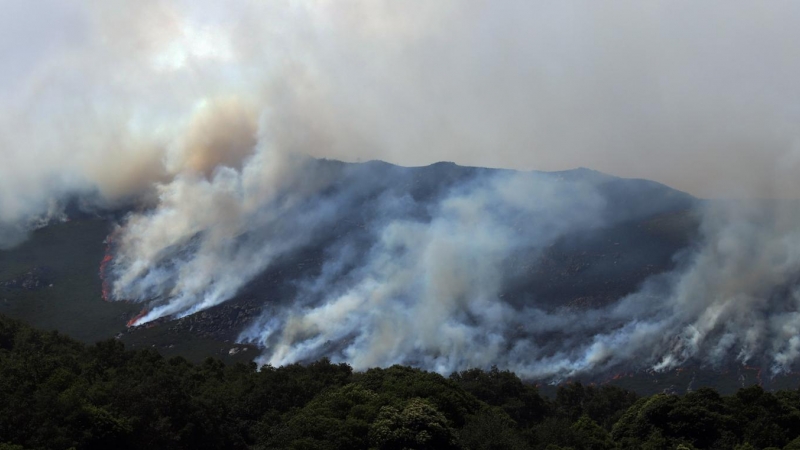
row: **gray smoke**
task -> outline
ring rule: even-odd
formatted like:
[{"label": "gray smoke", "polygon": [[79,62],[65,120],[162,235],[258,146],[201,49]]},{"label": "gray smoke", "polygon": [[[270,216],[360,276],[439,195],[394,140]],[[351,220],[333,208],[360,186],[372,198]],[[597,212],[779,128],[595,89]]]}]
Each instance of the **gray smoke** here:
[{"label": "gray smoke", "polygon": [[800,325],[800,245],[800,206],[796,202],[723,203],[706,212],[704,223],[704,245],[696,253],[689,268],[678,278],[668,302],[675,326],[668,329],[672,339],[656,367],[674,367],[695,356],[719,365],[727,358],[733,356],[740,362],[769,362],[774,372],[787,371],[796,363],[799,354],[796,334]]},{"label": "gray smoke", "polygon": [[[450,193],[433,207],[431,220],[391,219],[374,230],[378,237],[364,260],[353,270],[342,269],[350,263],[329,258],[320,276],[302,283],[300,293],[290,302],[276,307],[244,333],[240,339],[265,345],[261,363],[280,365],[326,356],[353,364],[356,369],[397,364],[414,364],[444,373],[496,364],[533,379],[553,379],[617,369],[669,369],[691,362],[723,368],[730,363],[768,365],[774,374],[792,369],[800,354],[800,312],[799,204],[782,202],[772,204],[731,202],[709,204],[703,212],[701,245],[682,256],[677,270],[647,279],[640,291],[602,308],[553,307],[543,298],[526,298],[521,302],[503,298],[512,259],[533,274],[543,262],[540,251],[554,244],[559,238],[609,225],[601,217],[607,207],[594,182],[565,182],[554,177],[504,173],[487,180],[474,180]],[[514,256],[521,247],[529,250],[523,262]]]},{"label": "gray smoke", "polygon": [[[374,228],[377,240],[363,262],[350,272],[342,269],[350,264],[335,257],[326,261],[320,277],[309,281],[291,303],[271,314],[243,335],[243,339],[266,344],[267,353],[261,362],[280,365],[328,355],[351,363],[357,368],[409,363],[445,372],[468,367],[486,367],[498,362],[504,365],[534,356],[535,341],[511,336],[521,327],[538,329],[534,333],[552,332],[555,323],[541,323],[535,316],[541,312],[526,309],[522,315],[502,299],[505,263],[514,249],[525,248],[531,251],[530,260],[535,265],[537,253],[563,235],[600,226],[604,199],[595,192],[591,182],[564,182],[548,176],[531,176],[527,174],[504,174],[485,179],[481,177],[468,181],[431,207],[431,220],[415,220],[404,217],[393,217]],[[342,347],[331,352],[332,344]]]},{"label": "gray smoke", "polygon": [[[262,362],[278,364],[328,355],[361,367],[405,362],[443,371],[497,363],[531,377],[559,377],[631,364],[662,369],[696,359],[714,364],[763,358],[777,371],[789,369],[797,360],[797,205],[757,199],[797,197],[800,58],[795,57],[800,4],[733,1],[576,2],[319,0],[303,2],[38,2],[9,1],[0,15],[0,55],[4,61],[0,89],[0,248],[19,243],[31,229],[64,217],[64,205],[77,197],[86,209],[135,208],[114,235],[113,298],[145,302],[149,311],[138,323],[190,314],[226,301],[277,260],[313,242],[336,240],[317,279],[297,280],[297,296],[283,300],[241,337],[265,346]],[[617,175],[654,179],[697,195],[752,200],[714,204],[702,210],[702,239],[672,272],[647,281],[640,291],[607,306],[583,310],[553,308],[545,298],[505,299],[508,265],[526,248],[527,267],[535,271],[542,250],[563,237],[613,224],[596,179],[563,181],[554,176],[476,175],[439,193],[423,204],[397,192],[369,200],[358,181],[346,185],[307,156],[348,160],[381,159],[412,166],[446,160],[478,166],[554,170],[585,166]],[[346,210],[353,215],[368,202],[376,212],[359,238],[330,235]]]},{"label": "gray smoke", "polygon": [[431,220],[394,219],[376,229],[377,239],[365,260],[354,270],[345,272],[337,259],[328,260],[319,278],[306,281],[296,299],[273,309],[240,338],[266,346],[260,362],[276,365],[327,357],[353,364],[358,369],[396,364],[414,364],[444,373],[496,364],[533,379],[551,379],[623,368],[664,370],[690,362],[722,367],[733,361],[770,366],[775,373],[791,369],[797,363],[800,295],[799,208],[791,202],[771,205],[731,203],[714,204],[704,211],[702,245],[683,256],[679,269],[647,280],[640,291],[601,308],[554,307],[540,297],[511,302],[503,294],[515,253],[520,248],[532,249],[524,263],[531,274],[543,263],[540,252],[561,237],[603,226],[604,201],[591,183],[566,183],[547,177],[538,179],[520,174],[504,175],[454,191],[434,207]]}]

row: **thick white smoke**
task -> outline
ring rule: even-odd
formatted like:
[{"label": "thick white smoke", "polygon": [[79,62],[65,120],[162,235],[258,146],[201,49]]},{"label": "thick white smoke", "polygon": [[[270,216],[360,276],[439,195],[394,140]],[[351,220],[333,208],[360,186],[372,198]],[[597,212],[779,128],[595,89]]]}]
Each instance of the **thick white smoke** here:
[{"label": "thick white smoke", "polygon": [[[799,4],[727,1],[575,2],[450,0],[405,2],[375,0],[256,2],[153,1],[7,2],[0,17],[0,55],[5,63],[0,86],[0,248],[19,243],[30,229],[64,217],[64,204],[75,199],[83,209],[127,208],[133,211],[115,232],[112,294],[115,299],[147,302],[149,313],[138,322],[190,314],[227,300],[278,258],[319,239],[365,200],[359,182],[346,186],[307,155],[348,160],[384,159],[403,164],[424,164],[442,160],[482,166],[550,170],[586,166],[614,174],[655,179],[698,195],[734,198],[797,198],[800,59],[796,57]],[[382,212],[370,223],[368,253],[359,261],[346,238],[333,252],[317,280],[298,280],[298,298],[285,299],[242,337],[265,344],[264,362],[283,363],[328,354],[362,367],[405,362],[445,371],[497,362],[531,377],[563,376],[632,362],[664,369],[694,359],[718,363],[764,357],[779,371],[792,366],[799,355],[796,280],[799,217],[792,203],[725,203],[703,211],[702,244],[671,273],[649,281],[640,291],[610,306],[583,311],[543,308],[532,298],[523,307],[502,297],[507,260],[522,246],[535,255],[560,237],[609,224],[603,197],[592,180],[566,184],[554,178],[500,175],[463,181],[429,201],[423,213],[409,206],[410,200],[395,194],[371,204]]]},{"label": "thick white smoke", "polygon": [[[114,282],[112,294],[113,298],[143,301],[162,298],[165,302],[140,319],[144,322],[167,315],[187,314],[207,308],[230,298],[245,281],[259,273],[272,258],[295,246],[296,241],[303,241],[330,213],[319,207],[311,207],[298,218],[299,223],[288,223],[282,218],[287,211],[297,208],[305,193],[317,180],[294,180],[299,162],[263,148],[255,154],[241,171],[226,167],[218,168],[208,179],[199,174],[187,174],[176,177],[172,182],[158,187],[158,209],[129,217],[115,242],[117,255],[113,264]],[[258,238],[247,232],[258,230]],[[288,190],[290,195],[277,198]]]},{"label": "thick white smoke", "polygon": [[720,364],[727,358],[733,357],[742,362],[769,362],[775,372],[789,370],[799,357],[797,333],[800,328],[800,222],[800,206],[795,202],[750,203],[724,203],[713,207],[705,213],[703,247],[698,250],[690,266],[680,277],[668,302],[678,328],[669,328],[672,341],[657,367],[673,367],[695,357]]},{"label": "thick white smoke", "polygon": [[404,218],[390,220],[375,229],[377,241],[358,268],[349,274],[342,273],[343,262],[336,259],[326,261],[321,278],[313,281],[294,301],[244,334],[244,339],[267,344],[268,352],[263,362],[281,364],[320,357],[331,352],[332,346],[341,347],[335,353],[358,368],[405,363],[413,363],[444,372],[532,357],[529,340],[511,338],[521,326],[543,329],[538,324],[526,322],[502,297],[505,263],[515,249],[526,248],[533,251],[528,262],[534,270],[539,252],[565,234],[592,229],[601,225],[604,201],[589,181],[567,182],[548,176],[532,176],[528,174],[501,174],[488,179],[473,179],[431,207],[432,219],[420,221]]},{"label": "thick white smoke", "polygon": [[[770,365],[774,373],[792,369],[800,355],[800,283],[800,209],[794,204],[723,203],[709,206],[704,215],[701,246],[687,255],[677,270],[651,278],[641,290],[607,306],[587,309],[554,308],[541,298],[526,298],[522,305],[503,298],[508,262],[519,248],[543,249],[565,235],[602,226],[603,201],[591,184],[566,185],[552,178],[537,179],[520,175],[504,176],[455,192],[436,205],[431,222],[397,219],[378,229],[379,238],[362,265],[346,276],[337,270],[338,261],[329,260],[321,278],[310,281],[293,302],[276,307],[241,336],[245,340],[265,345],[265,353],[260,362],[278,365],[326,356],[353,364],[358,369],[395,364],[415,364],[443,373],[498,364],[529,378],[546,379],[632,368],[664,370],[689,362],[723,367],[732,362]],[[532,252],[524,262],[533,273],[542,263],[539,252]]]}]

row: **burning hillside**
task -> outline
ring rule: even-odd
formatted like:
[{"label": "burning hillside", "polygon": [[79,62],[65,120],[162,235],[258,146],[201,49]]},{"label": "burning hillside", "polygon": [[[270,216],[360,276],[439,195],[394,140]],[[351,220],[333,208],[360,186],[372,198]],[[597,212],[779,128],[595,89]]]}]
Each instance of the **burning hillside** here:
[{"label": "burning hillside", "polygon": [[[138,303],[130,326],[194,317],[262,348],[260,364],[286,364],[325,356],[362,368],[403,363],[443,372],[497,365],[529,378],[558,379],[641,369],[665,372],[689,365],[716,367],[747,364],[772,375],[792,370],[800,358],[800,206],[792,200],[800,190],[798,65],[794,39],[800,6],[678,4],[664,1],[605,5],[540,2],[382,1],[237,2],[223,8],[203,2],[50,2],[49,7],[13,1],[0,18],[11,35],[1,49],[10,69],[0,76],[0,248],[20,245],[37,226],[65,216],[68,203],[87,214],[124,210],[99,266],[104,300]],[[696,196],[746,199],[703,201],[655,182],[603,174],[654,179]],[[33,269],[23,261],[8,273],[9,280]],[[696,232],[670,234],[669,226]]]}]

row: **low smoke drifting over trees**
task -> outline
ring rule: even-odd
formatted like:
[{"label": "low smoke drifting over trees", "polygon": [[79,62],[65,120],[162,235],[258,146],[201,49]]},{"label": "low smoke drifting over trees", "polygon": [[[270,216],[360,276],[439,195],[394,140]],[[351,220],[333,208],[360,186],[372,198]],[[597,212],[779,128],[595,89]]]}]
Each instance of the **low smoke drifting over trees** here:
[{"label": "low smoke drifting over trees", "polygon": [[350,366],[322,360],[311,364],[256,368],[256,364],[227,366],[212,358],[197,366],[181,358],[165,359],[153,350],[128,351],[114,339],[87,346],[58,333],[39,331],[0,316],[0,449],[217,448],[380,449],[568,449],[736,449],[800,448],[800,391],[766,392],[756,385],[725,397],[710,389],[701,389],[683,396],[661,394],[642,398],[620,388],[569,383],[559,387],[553,400],[541,396],[536,387],[522,382],[514,373],[495,369],[462,371],[447,377],[403,366],[354,372]]}]

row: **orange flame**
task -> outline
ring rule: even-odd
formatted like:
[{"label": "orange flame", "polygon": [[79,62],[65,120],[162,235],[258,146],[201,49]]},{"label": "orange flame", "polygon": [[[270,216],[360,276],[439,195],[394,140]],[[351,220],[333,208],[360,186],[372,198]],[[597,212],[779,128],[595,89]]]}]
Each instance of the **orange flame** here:
[{"label": "orange flame", "polygon": [[105,301],[111,301],[111,284],[108,278],[108,266],[113,261],[112,246],[115,234],[113,231],[105,240],[105,253],[99,268],[99,274],[101,281],[101,287],[102,299]]},{"label": "orange flame", "polygon": [[617,381],[624,378],[633,377],[633,373],[630,373],[622,372],[613,375],[604,381],[601,382],[601,384],[607,384],[613,381]]},{"label": "orange flame", "polygon": [[760,367],[743,365],[746,370],[753,370],[757,371],[756,376],[757,382],[759,386],[763,386],[762,373],[763,369]]},{"label": "orange flame", "polygon": [[104,301],[110,301],[110,284],[106,276],[106,271],[108,264],[112,261],[113,257],[109,254],[106,254],[101,262],[100,267],[100,276],[102,283],[101,289],[102,291],[102,297]]},{"label": "orange flame", "polygon": [[143,309],[143,310],[131,319],[128,321],[126,326],[130,328],[130,327],[135,326],[136,322],[143,317],[149,312],[148,309]]}]

